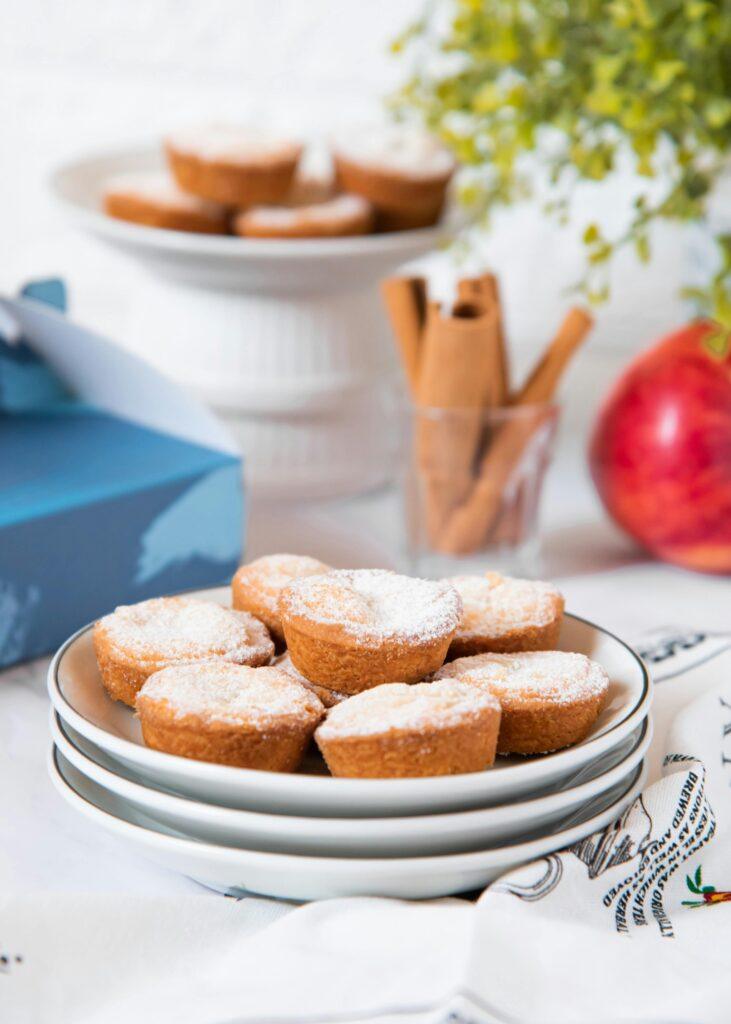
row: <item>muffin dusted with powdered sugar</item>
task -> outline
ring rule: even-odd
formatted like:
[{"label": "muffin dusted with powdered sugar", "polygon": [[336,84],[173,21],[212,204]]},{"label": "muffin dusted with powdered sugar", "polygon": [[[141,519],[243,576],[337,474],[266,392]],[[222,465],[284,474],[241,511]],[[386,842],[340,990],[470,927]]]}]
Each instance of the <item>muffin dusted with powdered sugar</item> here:
[{"label": "muffin dusted with powdered sugar", "polygon": [[499,703],[489,690],[456,680],[446,680],[441,682],[408,685],[395,683],[383,685],[359,694],[332,709],[316,733],[316,740],[332,774],[337,776],[371,778],[432,776],[478,771],[490,766],[494,761],[501,713]]},{"label": "muffin dusted with powdered sugar", "polygon": [[278,609],[279,596],[283,589],[298,578],[330,572],[330,567],[324,563],[306,555],[277,553],[260,557],[240,567],[232,578],[232,604],[235,609],[248,611],[265,623],[278,647],[282,650],[284,643],[284,636]]},{"label": "muffin dusted with powdered sugar", "polygon": [[241,767],[272,771],[295,771],[317,724],[324,714],[324,707],[316,696],[287,674],[273,667],[252,668],[220,662],[208,662],[169,667],[152,675],[137,695],[136,704],[146,745],[179,756]]},{"label": "muffin dusted with powdered sugar", "polygon": [[161,669],[172,665],[213,659],[240,665],[258,666],[268,664],[274,653],[274,645],[265,626],[252,615],[191,597],[166,597],[152,599],[133,605],[119,607],[96,623],[93,636],[94,646],[103,684],[112,697],[133,706],[137,692],[148,677]]},{"label": "muffin dusted with powdered sugar", "polygon": [[298,580],[281,592],[279,611],[289,652],[295,667],[313,682],[343,693],[355,693],[386,682],[417,682],[442,664],[461,616],[462,604],[457,591],[447,582],[412,578],[383,570],[342,570]]},{"label": "muffin dusted with powdered sugar", "polygon": [[272,203],[282,201],[290,189],[302,148],[299,144],[261,131],[252,131],[230,124],[210,124],[187,128],[170,134],[165,141],[165,151],[170,169],[179,186],[185,191],[204,199],[235,207],[243,207],[258,203]]},{"label": "muffin dusted with powdered sugar", "polygon": [[558,642],[564,610],[564,599],[559,590],[547,582],[506,577],[494,572],[487,572],[481,576],[454,576],[448,581],[459,591],[463,605],[463,615],[450,647],[449,657],[460,657],[485,652],[509,652],[553,649]]},{"label": "muffin dusted with powdered sugar", "polygon": [[103,194],[103,204],[105,212],[114,218],[156,228],[207,234],[219,234],[228,232],[228,210],[219,204],[198,198],[181,190],[167,173],[131,172],[111,179],[106,183]]},{"label": "muffin dusted with powdered sugar", "polygon": [[374,216],[372,206],[361,196],[342,194],[317,202],[271,206],[254,206],[238,214],[233,223],[234,232],[242,236],[265,238],[317,238],[355,236],[369,233],[373,227]]},{"label": "muffin dusted with powdered sugar", "polygon": [[609,691],[609,678],[604,668],[582,654],[557,651],[534,651],[509,654],[486,653],[458,659],[446,665],[435,674],[435,680],[456,679],[489,689],[499,700],[502,710],[502,718],[497,752],[528,754],[546,753],[572,745],[584,739],[607,702]]},{"label": "muffin dusted with powdered sugar", "polygon": [[455,161],[450,152],[435,138],[419,129],[400,125],[366,127],[343,134],[332,144],[337,179],[343,190],[360,195],[371,203],[376,211],[376,225],[379,230],[390,231],[425,227],[437,223],[444,205],[447,187],[455,169]]}]

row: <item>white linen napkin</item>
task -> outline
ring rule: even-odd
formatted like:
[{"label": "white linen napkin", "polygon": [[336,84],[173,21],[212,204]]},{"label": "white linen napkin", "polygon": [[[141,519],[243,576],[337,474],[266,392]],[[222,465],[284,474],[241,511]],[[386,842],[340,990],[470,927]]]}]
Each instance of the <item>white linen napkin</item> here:
[{"label": "white linen napkin", "polygon": [[658,694],[682,680],[683,692],[703,694],[677,713],[667,731],[664,773],[615,824],[569,849],[513,871],[488,888],[475,904],[458,898],[422,903],[370,898],[328,900],[299,907],[256,898],[233,900],[202,893],[167,896],[56,893],[0,896],[0,1019],[17,1024],[114,1024],[153,1021],[157,1024],[323,1024],[405,1021],[428,1024],[628,1024],[639,1021],[660,1024],[726,1024],[730,1018],[731,986],[728,956],[731,940],[731,844],[731,651],[718,644],[711,659],[702,643],[697,657],[678,644],[685,674],[676,677],[666,658]]}]

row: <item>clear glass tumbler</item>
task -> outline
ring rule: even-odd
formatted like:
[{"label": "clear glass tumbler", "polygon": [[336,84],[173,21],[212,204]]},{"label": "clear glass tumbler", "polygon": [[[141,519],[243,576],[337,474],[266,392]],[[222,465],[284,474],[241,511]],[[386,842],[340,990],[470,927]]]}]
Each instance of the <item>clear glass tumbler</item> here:
[{"label": "clear glass tumbler", "polygon": [[540,570],[539,506],[543,483],[552,454],[559,414],[558,405],[548,403],[497,408],[488,410],[417,407],[412,410],[411,421],[412,438],[405,475],[404,492],[407,549],[412,571],[418,575],[436,577],[493,570],[534,577]]}]

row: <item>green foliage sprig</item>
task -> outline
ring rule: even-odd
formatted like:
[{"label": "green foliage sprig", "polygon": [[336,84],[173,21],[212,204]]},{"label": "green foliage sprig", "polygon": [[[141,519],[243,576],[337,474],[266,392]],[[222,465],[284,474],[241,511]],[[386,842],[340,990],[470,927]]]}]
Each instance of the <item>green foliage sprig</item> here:
[{"label": "green foliage sprig", "polygon": [[[623,246],[633,246],[642,262],[650,259],[650,228],[656,220],[703,221],[710,192],[725,166],[731,139],[731,3],[725,0],[433,0],[423,17],[392,44],[395,52],[412,56],[410,77],[394,99],[397,111],[415,113],[451,147],[466,169],[460,195],[475,221],[485,222],[496,207],[512,204],[534,192],[537,167],[545,184],[546,212],[566,222],[575,185],[580,181],[603,182],[628,156],[639,183],[629,202],[628,221],[616,235],[608,237],[597,221],[582,226],[587,271],[580,287],[597,302],[608,295],[608,268],[613,257]],[[687,292],[702,309],[731,324],[731,236],[718,238],[722,254],[717,275],[706,286]]]}]

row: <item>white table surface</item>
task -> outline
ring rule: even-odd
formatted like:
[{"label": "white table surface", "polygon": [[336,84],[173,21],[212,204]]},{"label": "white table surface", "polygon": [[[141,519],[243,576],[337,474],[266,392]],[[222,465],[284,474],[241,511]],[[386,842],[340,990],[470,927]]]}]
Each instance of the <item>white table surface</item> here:
[{"label": "white table surface", "polygon": [[[203,891],[195,883],[150,864],[76,814],[58,797],[47,778],[46,761],[50,746],[45,678],[47,658],[0,672],[0,781],[2,812],[0,816],[0,885],[17,893],[60,892],[153,893],[160,895]],[[697,575],[649,561],[611,527],[602,516],[585,473],[582,451],[569,441],[562,445],[547,487],[543,575],[559,581],[570,609],[631,640],[647,629],[662,626],[729,630],[729,580]],[[246,557],[253,557],[271,550],[308,550],[335,564],[399,565],[399,503],[394,493],[384,492],[356,500],[292,509],[255,506],[251,509]],[[659,771],[658,756],[671,717],[688,698],[681,681],[668,680],[656,688],[655,725],[651,771],[654,778]]]}]

